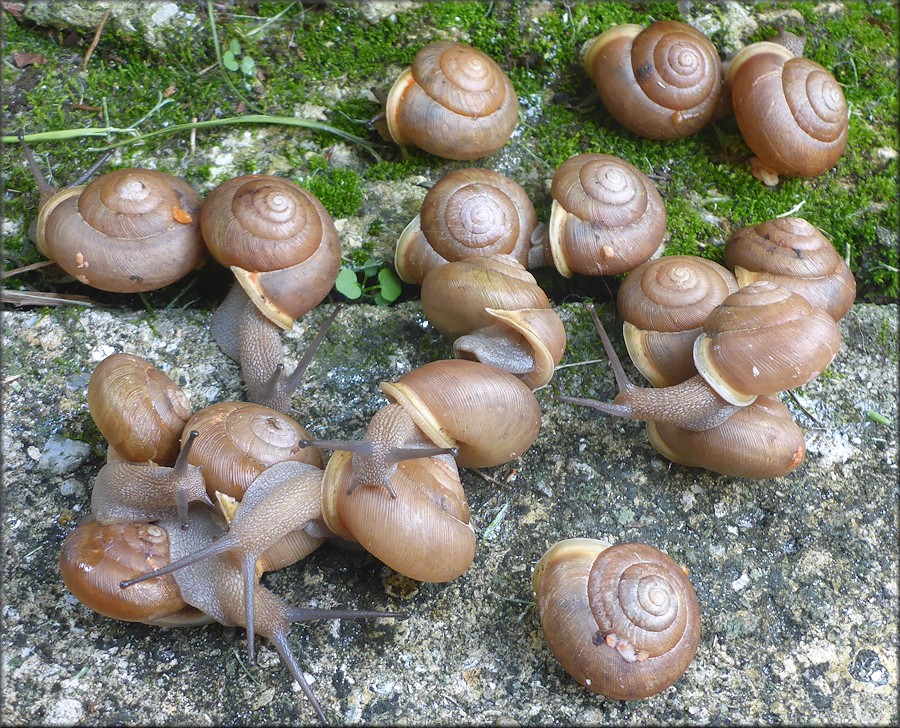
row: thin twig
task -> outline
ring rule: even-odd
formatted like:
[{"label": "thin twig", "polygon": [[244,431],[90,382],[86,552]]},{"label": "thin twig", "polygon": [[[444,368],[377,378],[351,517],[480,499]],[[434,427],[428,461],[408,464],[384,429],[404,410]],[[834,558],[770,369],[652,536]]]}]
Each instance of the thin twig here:
[{"label": "thin twig", "polygon": [[799,409],[819,427],[824,429],[824,424],[808,410],[799,400],[793,390],[788,390],[788,394]]},{"label": "thin twig", "polygon": [[103,29],[111,12],[111,8],[107,8],[95,33],[93,40],[86,53],[81,68],[82,73],[86,71],[88,63],[99,42]]},{"label": "thin twig", "polygon": [[3,272],[2,277],[3,280],[16,275],[33,270],[35,270],[49,266],[54,265],[54,261],[48,260],[44,260],[24,266],[6,271]]}]

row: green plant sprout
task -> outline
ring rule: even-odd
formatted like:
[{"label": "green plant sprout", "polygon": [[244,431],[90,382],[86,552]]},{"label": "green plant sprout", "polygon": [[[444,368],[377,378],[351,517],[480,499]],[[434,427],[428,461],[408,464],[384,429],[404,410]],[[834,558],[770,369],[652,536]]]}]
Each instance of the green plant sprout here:
[{"label": "green plant sprout", "polygon": [[256,64],[253,58],[242,53],[242,49],[240,43],[235,39],[231,39],[228,50],[222,54],[222,61],[224,66],[231,71],[240,71],[245,75],[251,77],[255,77],[256,71]]},{"label": "green plant sprout", "polygon": [[336,290],[350,300],[355,300],[364,296],[371,297],[375,304],[382,306],[386,306],[395,301],[400,295],[402,291],[402,284],[394,271],[382,260],[374,258],[369,258],[360,266],[352,266],[341,268],[335,283]]}]

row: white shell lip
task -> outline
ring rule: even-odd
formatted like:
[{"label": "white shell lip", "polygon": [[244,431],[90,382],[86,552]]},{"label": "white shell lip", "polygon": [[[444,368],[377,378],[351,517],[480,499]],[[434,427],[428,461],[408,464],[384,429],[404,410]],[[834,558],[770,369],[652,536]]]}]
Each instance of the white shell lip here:
[{"label": "white shell lip", "polygon": [[421,215],[417,214],[404,229],[397,241],[395,248],[395,260],[394,258],[395,269],[401,279],[407,283],[413,283],[421,285],[422,281],[417,279],[407,267],[405,261],[405,257],[407,253],[407,249],[420,240],[424,235],[421,229]]},{"label": "white shell lip", "polygon": [[597,539],[582,537],[562,539],[549,547],[534,567],[532,583],[535,594],[542,577],[552,559],[567,558],[574,558],[584,561],[588,568],[601,552],[612,546],[612,542]]},{"label": "white shell lip", "polygon": [[728,67],[725,74],[725,81],[726,85],[731,85],[736,74],[740,66],[750,57],[756,54],[766,52],[781,56],[788,60],[795,57],[793,53],[781,44],[769,41],[761,41],[747,46],[740,50],[734,57]]},{"label": "white shell lip", "polygon": [[409,143],[398,127],[397,120],[398,115],[397,111],[400,99],[411,84],[415,83],[411,66],[400,74],[392,86],[388,94],[385,104],[385,119],[389,133],[396,143],[402,146],[409,146]]},{"label": "white shell lip", "polygon": [[551,253],[553,264],[561,275],[568,278],[573,276],[573,272],[565,258],[561,243],[562,234],[567,218],[570,214],[558,201],[553,200],[551,208],[551,213],[548,225],[548,232],[549,246]]},{"label": "white shell lip", "polygon": [[694,362],[698,372],[712,389],[727,402],[736,406],[746,406],[751,404],[756,400],[757,395],[744,393],[733,388],[730,384],[726,382],[710,359],[709,351],[713,344],[712,340],[707,334],[703,333],[694,342],[693,354]]}]

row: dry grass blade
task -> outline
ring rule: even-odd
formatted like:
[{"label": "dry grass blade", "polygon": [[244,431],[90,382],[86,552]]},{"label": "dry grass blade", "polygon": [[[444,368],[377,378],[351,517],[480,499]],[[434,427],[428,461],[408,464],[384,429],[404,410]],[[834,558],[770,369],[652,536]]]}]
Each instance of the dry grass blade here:
[{"label": "dry grass blade", "polygon": [[39,306],[81,305],[90,307],[103,305],[86,296],[73,294],[69,295],[35,291],[3,290],[0,294],[0,302],[9,303],[17,307],[34,305]]},{"label": "dry grass blade", "polygon": [[54,261],[49,260],[45,260],[3,272],[2,277],[3,280],[22,273],[47,267],[54,264]]}]

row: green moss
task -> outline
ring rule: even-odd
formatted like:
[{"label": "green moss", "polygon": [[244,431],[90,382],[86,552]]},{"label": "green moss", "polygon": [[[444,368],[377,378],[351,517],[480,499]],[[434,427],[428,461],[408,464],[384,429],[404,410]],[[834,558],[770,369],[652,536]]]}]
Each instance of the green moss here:
[{"label": "green moss", "polygon": [[362,204],[363,196],[361,185],[362,176],[351,170],[330,168],[325,158],[321,156],[315,156],[310,159],[310,174],[301,180],[300,184],[316,196],[334,218],[345,218],[355,214]]}]

